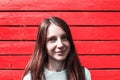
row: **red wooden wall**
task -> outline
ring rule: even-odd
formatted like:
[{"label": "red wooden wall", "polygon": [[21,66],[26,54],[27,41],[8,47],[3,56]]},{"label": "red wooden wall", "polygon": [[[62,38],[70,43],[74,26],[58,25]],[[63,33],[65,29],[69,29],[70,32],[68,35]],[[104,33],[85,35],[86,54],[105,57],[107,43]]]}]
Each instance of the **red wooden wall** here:
[{"label": "red wooden wall", "polygon": [[92,75],[92,80],[120,80],[120,0],[0,0],[0,80],[20,80],[23,73],[26,65],[33,51],[38,26],[43,18],[46,18],[52,16],[56,16],[61,18],[65,20],[70,26],[78,54],[79,58],[80,57],[83,64],[85,66],[89,69]]}]

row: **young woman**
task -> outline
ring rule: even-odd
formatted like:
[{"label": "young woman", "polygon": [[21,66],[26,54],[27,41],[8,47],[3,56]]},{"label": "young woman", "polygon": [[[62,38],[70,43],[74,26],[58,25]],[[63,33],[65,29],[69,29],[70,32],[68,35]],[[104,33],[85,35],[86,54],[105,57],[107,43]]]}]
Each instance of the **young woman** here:
[{"label": "young woman", "polygon": [[66,22],[61,19],[57,17],[50,17],[50,18],[43,20],[38,30],[37,38],[34,52],[25,70],[24,77],[23,75],[23,80],[91,80],[91,78],[89,70],[81,65],[80,61],[78,58],[73,41],[69,27],[66,23]]}]

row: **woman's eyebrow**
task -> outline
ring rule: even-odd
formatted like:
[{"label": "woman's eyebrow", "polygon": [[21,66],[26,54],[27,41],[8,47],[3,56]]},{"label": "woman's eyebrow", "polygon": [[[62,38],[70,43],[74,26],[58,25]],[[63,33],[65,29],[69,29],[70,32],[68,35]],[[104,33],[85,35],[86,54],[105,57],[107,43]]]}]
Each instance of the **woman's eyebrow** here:
[{"label": "woman's eyebrow", "polygon": [[67,34],[65,33],[60,36],[67,36]]},{"label": "woman's eyebrow", "polygon": [[47,36],[47,40],[48,39],[55,37],[56,36]]},{"label": "woman's eyebrow", "polygon": [[[50,35],[48,36],[47,37],[47,38],[56,37],[56,35]],[[59,36],[66,36],[68,34],[64,33]]]}]

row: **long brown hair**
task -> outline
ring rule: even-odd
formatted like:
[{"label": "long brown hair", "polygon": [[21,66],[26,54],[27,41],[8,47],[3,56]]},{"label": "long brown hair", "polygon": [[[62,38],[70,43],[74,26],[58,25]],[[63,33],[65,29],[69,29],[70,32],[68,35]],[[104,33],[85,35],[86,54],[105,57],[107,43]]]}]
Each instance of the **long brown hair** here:
[{"label": "long brown hair", "polygon": [[32,78],[31,76],[32,80],[41,80],[45,79],[44,70],[45,65],[48,63],[48,57],[46,48],[45,44],[46,46],[46,42],[47,30],[51,23],[51,22],[63,29],[66,32],[67,36],[67,37],[71,47],[70,46],[70,51],[65,61],[65,66],[67,74],[67,76],[68,80],[85,80],[85,76],[84,78],[85,75],[81,64],[79,59],[78,58],[75,48],[72,37],[69,27],[65,21],[57,17],[49,17],[51,18],[44,19],[41,23],[39,29],[38,27],[38,31],[36,43],[35,47],[34,52],[32,55],[30,60],[27,66],[26,67],[25,72],[23,77],[29,72],[31,72]]}]

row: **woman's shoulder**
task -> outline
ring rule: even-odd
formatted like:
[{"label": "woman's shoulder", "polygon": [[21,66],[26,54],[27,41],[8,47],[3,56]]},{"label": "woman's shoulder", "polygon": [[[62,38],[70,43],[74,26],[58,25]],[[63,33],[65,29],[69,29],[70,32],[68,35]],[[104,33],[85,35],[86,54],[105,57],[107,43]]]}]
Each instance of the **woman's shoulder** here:
[{"label": "woman's shoulder", "polygon": [[29,72],[24,76],[23,80],[32,80],[31,77],[31,72]]},{"label": "woman's shoulder", "polygon": [[85,67],[84,66],[85,74],[85,80],[91,80],[91,75],[89,70]]}]

